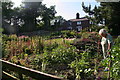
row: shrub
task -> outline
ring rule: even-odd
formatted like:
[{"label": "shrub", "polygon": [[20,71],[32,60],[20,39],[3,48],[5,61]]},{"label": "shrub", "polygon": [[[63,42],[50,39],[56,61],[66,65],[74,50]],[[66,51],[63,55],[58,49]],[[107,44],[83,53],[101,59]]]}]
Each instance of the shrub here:
[{"label": "shrub", "polygon": [[120,79],[120,75],[119,77],[120,71],[120,37],[119,37],[115,40],[115,44],[112,49],[111,54],[112,64],[112,68],[111,73],[112,71],[112,76],[115,80]]},{"label": "shrub", "polygon": [[111,78],[114,78],[112,79],[116,80],[120,79],[120,75],[119,77],[120,71],[120,61],[119,63],[120,59],[120,54],[119,56],[120,52],[120,42],[119,44],[120,40],[120,37],[118,37],[115,41],[115,43],[112,48],[110,52],[111,52],[111,57],[109,57],[101,61],[101,64],[106,67],[107,66],[109,66],[107,65],[111,63],[110,67],[109,65],[110,69],[111,75],[110,74]]}]

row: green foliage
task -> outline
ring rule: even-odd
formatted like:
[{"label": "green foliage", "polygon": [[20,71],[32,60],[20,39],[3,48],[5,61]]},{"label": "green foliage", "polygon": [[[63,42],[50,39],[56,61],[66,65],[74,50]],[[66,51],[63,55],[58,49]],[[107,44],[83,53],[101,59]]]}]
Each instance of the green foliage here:
[{"label": "green foliage", "polygon": [[[95,32],[84,32],[80,33],[63,31],[64,32],[61,32],[53,33],[52,36],[57,36],[63,34],[69,33],[76,36],[77,35],[81,35],[82,37],[78,41],[77,46],[81,47],[84,46],[84,50],[83,48],[77,48],[76,46],[70,45],[73,42],[66,39],[61,38],[53,39],[45,39],[39,36],[27,37],[25,38],[15,36],[17,35],[12,35],[6,36],[8,35],[3,35],[3,59],[5,59],[17,64],[21,65],[35,69],[49,73],[59,75],[63,75],[67,76],[67,79],[72,73],[72,76],[76,77],[76,79],[87,79],[88,77],[92,77],[90,78],[94,79],[93,72],[98,69],[99,65],[103,67],[106,67],[108,64],[110,60],[112,60],[111,73],[111,77],[115,79],[116,80],[120,78],[119,75],[120,71],[120,65],[119,60],[120,62],[120,55],[119,57],[120,51],[120,37],[118,37],[115,41],[115,43],[111,51],[111,58],[107,58],[103,60],[101,58],[98,54],[97,50],[98,48],[97,42],[99,41],[100,36]],[[72,70],[71,74],[69,75],[66,74],[69,73],[69,70]],[[100,63],[98,60],[99,58],[101,61]],[[86,41],[89,40],[88,42]],[[83,50],[82,52],[80,51]]]},{"label": "green foliage", "polygon": [[16,55],[24,53],[29,55],[33,53],[35,54],[43,52],[42,49],[43,51],[43,42],[42,41],[44,40],[42,40],[38,38],[39,39],[34,38],[33,40],[33,38],[25,37],[19,37],[19,39],[16,35],[12,35],[6,36],[8,35],[3,35],[3,47],[2,45],[3,49],[3,57],[7,56],[6,57],[6,58],[9,57],[10,57],[10,54],[12,56],[10,53],[14,54],[16,57]]},{"label": "green foliage", "polygon": [[115,44],[118,45],[119,45],[120,41],[120,36],[118,36],[116,40],[115,38]]},{"label": "green foliage", "polygon": [[[50,28],[50,21],[54,19],[56,13],[55,8],[55,6],[50,6],[49,8],[45,6],[47,5],[43,4],[41,3],[43,2],[27,2],[21,3],[23,4],[19,7],[15,7],[13,8],[14,5],[13,2],[9,1],[11,2],[3,2],[2,5],[2,10],[3,16],[2,14],[3,22],[3,27],[7,26],[5,25],[10,26],[11,23],[13,23],[13,25],[16,29],[17,28],[16,34],[17,33],[22,32],[27,32],[34,31],[40,29],[46,29]],[[5,27],[4,33],[8,33],[6,28]],[[19,32],[18,31],[19,29]]]},{"label": "green foliage", "polygon": [[108,2],[108,3],[101,2],[100,5],[101,6],[95,6],[94,9],[91,9],[91,5],[90,4],[87,8],[84,4],[83,2],[82,5],[84,12],[89,14],[88,18],[89,18],[92,23],[91,24],[92,30],[97,29],[99,27],[98,24],[103,24],[101,25],[107,26],[107,27],[113,35],[119,35],[120,33],[119,29],[120,31],[119,25],[120,27],[119,21],[120,17],[119,10],[120,12],[120,8],[117,6],[120,6],[120,2],[116,3],[112,3]]},{"label": "green foliage", "polygon": [[58,31],[56,32],[51,33],[51,37],[54,36],[59,36],[63,33],[59,31]]},{"label": "green foliage", "polygon": [[65,30],[67,31],[62,31],[62,33],[63,37],[70,38],[74,38],[76,35],[76,31],[71,31],[67,30],[69,31]]},{"label": "green foliage", "polygon": [[14,2],[9,1],[11,2],[2,2],[2,14],[3,18],[2,16],[3,20],[5,19],[10,20],[12,13],[13,9],[12,11],[13,3]]},{"label": "green foliage", "polygon": [[[95,58],[93,57],[97,57],[98,49],[97,51],[98,47],[98,43],[100,40],[100,36],[97,34],[99,33],[93,32],[94,33],[90,32],[85,32],[81,33],[82,37],[80,39],[76,39],[73,41],[73,45],[77,47],[77,49],[82,50],[80,51],[85,51],[89,53],[89,56]],[[100,47],[100,49],[99,52],[101,49]]]},{"label": "green foliage", "polygon": [[39,54],[35,54],[37,55],[33,55],[35,56],[33,57],[28,58],[30,59],[30,65],[32,65],[32,68],[39,70],[41,69],[42,61],[42,57],[41,56],[43,55]]},{"label": "green foliage", "polygon": [[111,54],[112,64],[112,68],[111,73],[112,71],[112,77],[117,80],[118,79],[120,79],[120,75],[119,77],[120,71],[120,61],[119,63],[120,59],[120,54],[119,56],[120,52],[120,37],[119,37],[115,40],[116,42],[112,49]]},{"label": "green foliage", "polygon": [[55,16],[55,17],[52,22],[53,25],[50,27],[54,29],[59,29],[59,27],[61,27],[65,21],[65,18],[64,20],[62,16]]},{"label": "green foliage", "polygon": [[[75,70],[76,75],[76,79],[80,80],[81,79],[85,77],[81,76],[86,74],[87,75],[88,73],[90,77],[91,71],[92,73],[92,70],[89,65],[91,64],[89,62],[90,58],[88,54],[90,53],[83,52],[85,53],[80,53],[79,56],[78,54],[76,58],[75,56],[75,58],[69,65],[71,68]],[[90,74],[89,74],[89,73],[90,73]]]},{"label": "green foliage", "polygon": [[[49,56],[53,49],[56,49],[58,47],[58,43],[55,42],[55,43],[46,44],[44,48],[44,55],[45,57],[43,58],[49,57]],[[48,59],[47,61],[49,61]]]},{"label": "green foliage", "polygon": [[[43,56],[44,54],[44,61],[45,61],[52,65],[53,64],[67,64],[71,62],[73,59],[74,61],[74,59],[76,55],[76,50],[75,52],[76,48],[74,47],[67,47],[60,45],[57,47],[52,49],[52,52],[50,49],[48,52],[48,50],[44,52]],[[50,51],[51,51],[51,52],[50,53]]]},{"label": "green foliage", "polygon": [[120,37],[119,37],[115,40],[115,44],[113,46],[111,52],[110,50],[111,54],[111,57],[109,57],[101,61],[101,64],[104,66],[108,66],[108,65],[110,62],[111,60],[111,69],[110,67],[111,71],[110,69],[111,75],[111,77],[116,80],[120,79],[120,75],[119,77],[120,71],[120,61],[119,63],[120,59],[120,54],[119,56],[120,52],[120,42],[119,44],[120,40]]},{"label": "green foliage", "polygon": [[51,37],[56,37],[69,38],[76,38],[76,37],[80,38],[81,37],[81,33],[77,33],[77,32],[73,30],[74,31],[67,30],[63,30],[65,31],[59,31],[51,33]]},{"label": "green foliage", "polygon": [[61,45],[57,46],[57,47],[52,49],[52,51],[48,49],[46,50],[44,50],[42,62],[42,71],[44,71],[48,68],[46,67],[52,68],[53,72],[54,70],[57,71],[55,70],[59,71],[67,68],[68,64],[72,62],[75,58],[77,55],[76,48],[71,46],[72,47],[67,47],[63,45]]},{"label": "green foliage", "polygon": [[73,59],[74,61],[74,59],[76,56],[76,50],[75,52],[76,48],[74,47],[69,47],[59,46],[59,47],[53,50],[51,54],[52,54],[51,58],[53,61],[51,62],[55,63],[59,63],[57,64],[62,63],[67,64],[71,62]]}]

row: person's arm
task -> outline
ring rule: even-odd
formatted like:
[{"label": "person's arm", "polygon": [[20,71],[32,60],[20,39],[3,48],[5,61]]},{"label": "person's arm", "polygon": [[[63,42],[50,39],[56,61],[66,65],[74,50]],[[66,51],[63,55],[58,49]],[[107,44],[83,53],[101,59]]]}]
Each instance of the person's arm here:
[{"label": "person's arm", "polygon": [[112,43],[108,43],[108,49],[106,50],[108,50],[107,54],[110,54],[110,51],[109,50],[111,49]]},{"label": "person's arm", "polygon": [[112,46],[113,40],[111,35],[109,33],[108,44],[108,49],[107,47],[108,53],[106,54],[110,54],[110,50]]}]

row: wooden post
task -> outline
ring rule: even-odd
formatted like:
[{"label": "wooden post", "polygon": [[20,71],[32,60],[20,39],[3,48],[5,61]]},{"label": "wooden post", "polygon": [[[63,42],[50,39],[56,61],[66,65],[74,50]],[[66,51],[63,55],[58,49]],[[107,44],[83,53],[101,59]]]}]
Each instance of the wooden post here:
[{"label": "wooden post", "polygon": [[111,61],[112,63],[111,58],[111,54],[109,55],[110,59],[108,63],[109,70],[108,73],[108,79],[106,80],[110,80],[111,76]]}]

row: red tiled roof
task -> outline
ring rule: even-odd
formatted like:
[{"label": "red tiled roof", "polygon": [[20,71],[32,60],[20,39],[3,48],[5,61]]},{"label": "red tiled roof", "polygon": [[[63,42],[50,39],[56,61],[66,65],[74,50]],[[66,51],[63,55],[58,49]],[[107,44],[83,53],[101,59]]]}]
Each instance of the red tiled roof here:
[{"label": "red tiled roof", "polygon": [[79,19],[71,19],[68,21],[74,21],[72,22],[80,21],[84,21],[89,19],[85,18],[81,18]]}]

